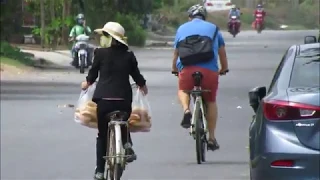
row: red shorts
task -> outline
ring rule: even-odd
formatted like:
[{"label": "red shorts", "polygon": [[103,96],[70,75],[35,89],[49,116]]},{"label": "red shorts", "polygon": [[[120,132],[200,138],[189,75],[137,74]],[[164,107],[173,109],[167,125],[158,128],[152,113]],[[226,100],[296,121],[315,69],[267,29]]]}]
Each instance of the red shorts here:
[{"label": "red shorts", "polygon": [[202,89],[211,90],[211,92],[207,92],[203,93],[203,97],[205,101],[210,102],[215,102],[216,100],[218,85],[219,73],[217,72],[211,71],[211,70],[195,66],[187,66],[189,67],[184,67],[182,71],[179,74],[179,90],[192,90],[194,86],[194,81],[192,77],[192,74],[197,71],[202,72],[203,76],[201,83],[201,87]]}]

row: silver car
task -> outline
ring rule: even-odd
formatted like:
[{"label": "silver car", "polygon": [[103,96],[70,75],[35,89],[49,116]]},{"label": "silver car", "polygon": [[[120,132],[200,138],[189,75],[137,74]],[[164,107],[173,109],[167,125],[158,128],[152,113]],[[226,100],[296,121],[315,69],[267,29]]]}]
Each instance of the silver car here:
[{"label": "silver car", "polygon": [[249,92],[250,105],[253,109],[255,113],[249,129],[250,176],[251,180],[320,180],[320,84],[320,43],[311,43],[313,44],[295,45],[290,47],[283,57],[275,73],[268,91],[265,87],[256,87]]}]

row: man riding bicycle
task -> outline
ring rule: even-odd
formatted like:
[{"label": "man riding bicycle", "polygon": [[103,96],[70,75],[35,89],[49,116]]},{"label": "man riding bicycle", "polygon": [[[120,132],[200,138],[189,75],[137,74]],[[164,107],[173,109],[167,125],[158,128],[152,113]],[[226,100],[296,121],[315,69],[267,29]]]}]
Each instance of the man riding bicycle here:
[{"label": "man riding bicycle", "polygon": [[[228,64],[226,56],[225,45],[224,40],[217,26],[211,23],[206,21],[206,11],[204,7],[200,5],[194,5],[188,9],[189,21],[180,26],[177,31],[175,39],[174,48],[175,48],[172,66],[172,72],[179,72],[179,87],[178,96],[183,108],[184,113],[181,124],[182,128],[189,128],[191,125],[191,117],[192,115],[189,107],[190,103],[190,95],[184,92],[184,90],[190,90],[194,87],[192,76],[194,72],[198,71],[203,74],[203,78],[201,86],[204,89],[212,90],[208,93],[203,93],[203,95],[207,108],[206,120],[207,118],[209,132],[208,149],[215,151],[220,148],[215,137],[215,130],[217,118],[217,111],[216,96],[218,85],[218,81],[219,73],[225,73],[228,69]],[[191,51],[187,50],[186,49],[188,43],[192,43],[196,48]],[[218,53],[220,58],[221,69],[219,70],[217,59],[218,59]],[[199,53],[186,55],[186,53],[194,51]],[[202,50],[206,52],[201,52]],[[190,57],[192,58],[185,58]]]}]

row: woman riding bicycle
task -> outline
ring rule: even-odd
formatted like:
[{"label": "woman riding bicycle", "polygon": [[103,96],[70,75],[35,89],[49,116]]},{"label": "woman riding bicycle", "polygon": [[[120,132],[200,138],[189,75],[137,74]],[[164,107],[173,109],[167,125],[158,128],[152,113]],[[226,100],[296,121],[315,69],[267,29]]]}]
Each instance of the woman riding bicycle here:
[{"label": "woman riding bicycle", "polygon": [[[146,81],[140,72],[136,58],[133,52],[128,49],[128,45],[126,41],[125,32],[124,28],[119,23],[113,22],[106,23],[102,29],[96,29],[95,32],[104,36],[112,38],[111,45],[110,47],[103,47],[95,50],[94,55],[93,64],[86,78],[86,83],[84,83],[82,88],[85,89],[95,82],[99,73],[99,78],[93,97],[93,101],[97,103],[98,131],[98,135],[96,143],[96,157],[97,159],[94,179],[99,180],[104,179],[105,161],[104,157],[106,154],[107,132],[109,119],[106,119],[106,115],[111,112],[117,110],[124,111],[129,115],[131,114],[132,90],[129,78],[130,75],[145,95],[147,91]],[[130,135],[126,129],[122,129],[122,141],[126,151],[126,155],[128,155],[127,162],[131,162],[135,160],[136,156],[132,148],[132,143]]]}]

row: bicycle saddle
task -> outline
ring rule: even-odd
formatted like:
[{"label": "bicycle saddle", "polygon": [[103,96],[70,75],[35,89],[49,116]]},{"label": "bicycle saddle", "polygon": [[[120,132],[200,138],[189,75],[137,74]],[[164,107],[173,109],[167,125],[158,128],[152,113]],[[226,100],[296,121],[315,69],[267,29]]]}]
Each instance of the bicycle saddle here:
[{"label": "bicycle saddle", "polygon": [[194,85],[196,86],[200,86],[202,78],[203,78],[203,74],[201,72],[197,71],[193,73],[192,76],[194,80]]},{"label": "bicycle saddle", "polygon": [[124,121],[128,120],[126,118],[128,117],[128,113],[127,112],[116,110],[118,111],[115,111],[111,112],[106,115],[106,118],[112,120]]}]

